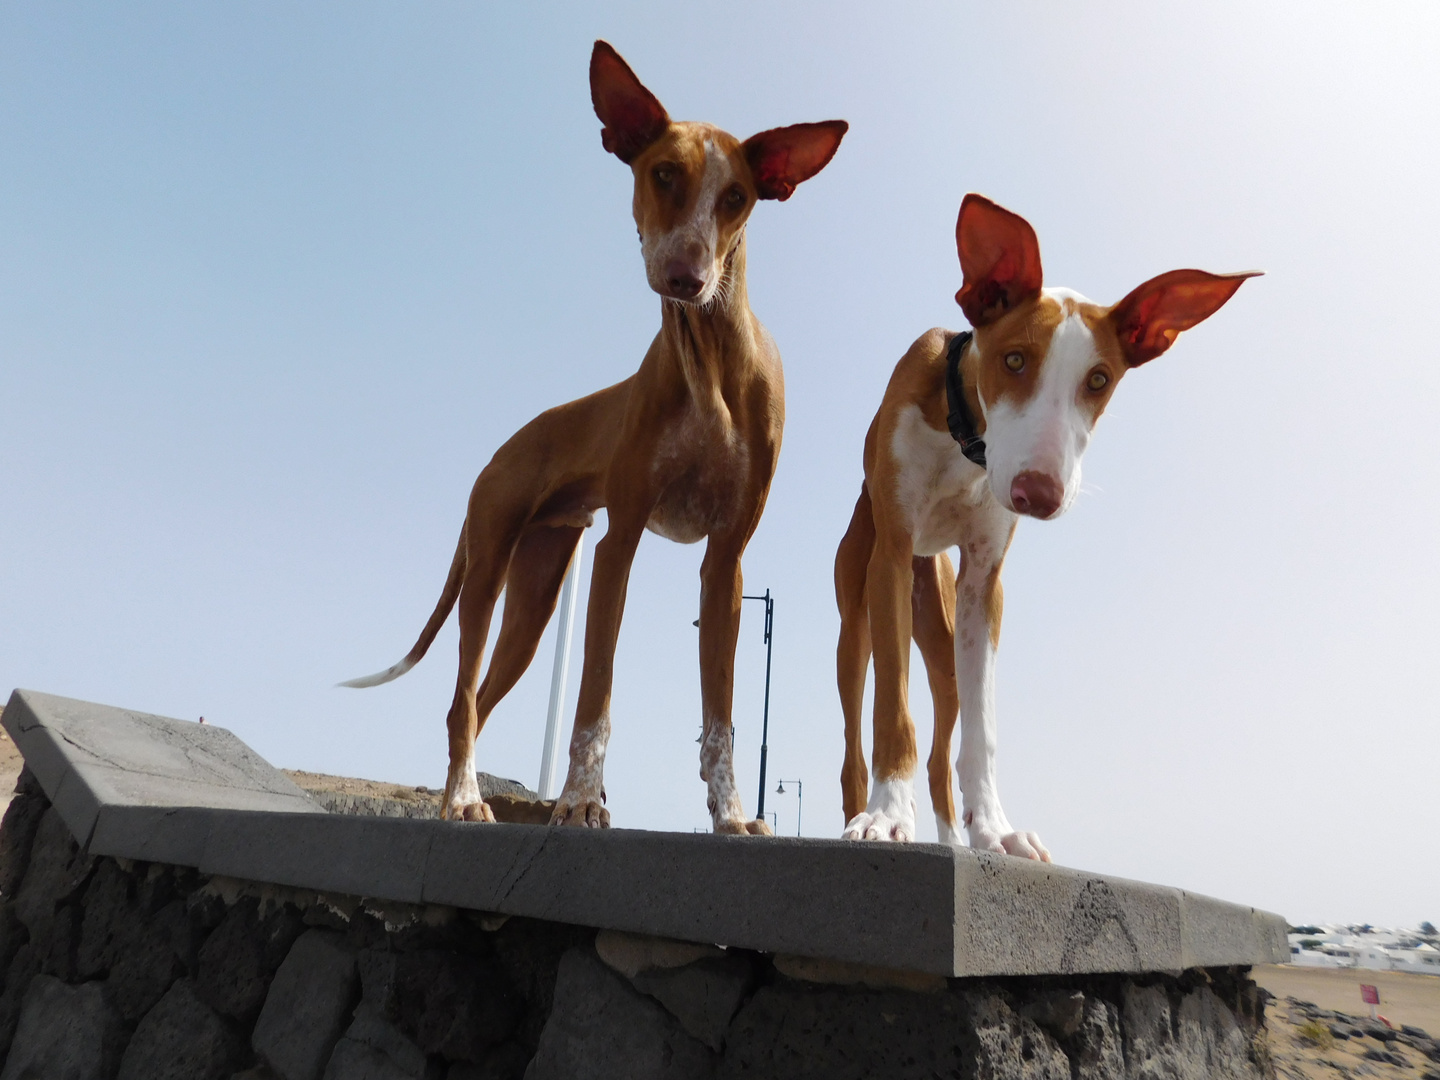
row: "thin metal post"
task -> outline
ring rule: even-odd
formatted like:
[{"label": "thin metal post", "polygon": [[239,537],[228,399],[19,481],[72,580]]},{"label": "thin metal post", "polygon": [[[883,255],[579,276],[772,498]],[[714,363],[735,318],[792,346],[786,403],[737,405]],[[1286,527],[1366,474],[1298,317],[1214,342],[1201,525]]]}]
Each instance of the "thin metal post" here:
[{"label": "thin metal post", "polygon": [[582,529],[562,589],[552,678],[538,789],[541,800],[552,798],[554,786],[554,770],[558,747],[560,713],[563,706],[567,680],[580,568],[583,560],[584,534]]},{"label": "thin metal post", "polygon": [[742,599],[764,600],[765,606],[764,641],[767,647],[767,655],[762,728],[762,742],[759,775],[759,791],[757,803],[757,819],[763,821],[765,813],[766,773],[768,754],[768,713],[773,645],[772,635],[774,602],[768,587],[764,596],[747,596]]}]

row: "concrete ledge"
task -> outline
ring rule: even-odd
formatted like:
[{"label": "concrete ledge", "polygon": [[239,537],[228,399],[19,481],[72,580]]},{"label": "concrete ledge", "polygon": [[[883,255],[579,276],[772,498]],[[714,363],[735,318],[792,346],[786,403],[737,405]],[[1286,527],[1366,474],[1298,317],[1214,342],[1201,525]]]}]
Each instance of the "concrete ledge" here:
[{"label": "concrete ledge", "polygon": [[90,853],[197,867],[204,873],[388,900],[446,905],[586,926],[948,976],[1163,972],[1283,961],[1288,954],[1283,918],[1175,889],[939,845],[898,845],[790,838],[765,839],[621,830],[593,830],[327,815],[227,731],[17,690],[4,719],[46,793],[76,836],[86,838]]}]

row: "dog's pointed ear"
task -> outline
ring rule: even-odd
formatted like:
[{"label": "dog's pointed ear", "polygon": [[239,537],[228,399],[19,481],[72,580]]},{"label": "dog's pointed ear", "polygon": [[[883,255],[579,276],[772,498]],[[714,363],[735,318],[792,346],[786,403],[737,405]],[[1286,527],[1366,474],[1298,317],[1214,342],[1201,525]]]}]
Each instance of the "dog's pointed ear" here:
[{"label": "dog's pointed ear", "polygon": [[1179,333],[1200,323],[1224,305],[1247,278],[1261,275],[1258,271],[1219,275],[1192,269],[1181,269],[1162,274],[1140,285],[1111,309],[1109,316],[1128,365],[1134,368],[1162,354],[1173,344]]},{"label": "dog's pointed ear", "polygon": [[603,124],[602,141],[604,148],[628,165],[665,132],[670,123],[668,113],[655,96],[643,86],[628,65],[607,41],[597,40],[593,48],[589,73],[593,107]]},{"label": "dog's pointed ear", "polygon": [[1039,294],[1044,282],[1037,235],[1026,220],[976,193],[968,193],[962,202],[956,224],[956,241],[964,282],[955,297],[970,323],[977,328],[995,319],[1018,304]]},{"label": "dog's pointed ear", "polygon": [[754,180],[759,198],[783,201],[789,198],[797,185],[821,171],[833,157],[848,129],[848,123],[842,119],[815,123],[804,123],[767,130],[750,137],[742,146]]}]

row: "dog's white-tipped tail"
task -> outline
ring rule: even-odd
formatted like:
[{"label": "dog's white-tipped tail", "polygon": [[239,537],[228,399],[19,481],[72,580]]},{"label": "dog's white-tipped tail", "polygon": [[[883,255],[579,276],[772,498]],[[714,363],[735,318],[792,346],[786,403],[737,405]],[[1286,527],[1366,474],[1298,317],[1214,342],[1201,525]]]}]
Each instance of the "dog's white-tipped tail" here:
[{"label": "dog's white-tipped tail", "polygon": [[368,688],[390,682],[411,670],[415,666],[416,660],[407,657],[401,661],[384,670],[374,674],[337,683],[337,687]]},{"label": "dog's white-tipped tail", "polygon": [[413,648],[401,661],[382,671],[375,674],[339,683],[337,687],[366,688],[388,683],[406,673],[422,659],[450,613],[461,591],[466,565],[466,528],[462,527],[461,534],[443,592],[430,618]]}]

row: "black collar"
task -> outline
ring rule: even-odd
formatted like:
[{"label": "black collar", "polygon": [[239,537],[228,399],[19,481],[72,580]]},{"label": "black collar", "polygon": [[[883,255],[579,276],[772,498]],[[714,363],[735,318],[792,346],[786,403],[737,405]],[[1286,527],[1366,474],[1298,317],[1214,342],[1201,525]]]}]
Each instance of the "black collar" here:
[{"label": "black collar", "polygon": [[960,367],[961,358],[965,348],[973,338],[973,332],[967,331],[957,334],[951,341],[948,351],[945,383],[948,408],[948,428],[965,457],[982,468],[986,468],[986,447],[982,438],[977,434],[975,421],[970,412],[965,398]]}]

